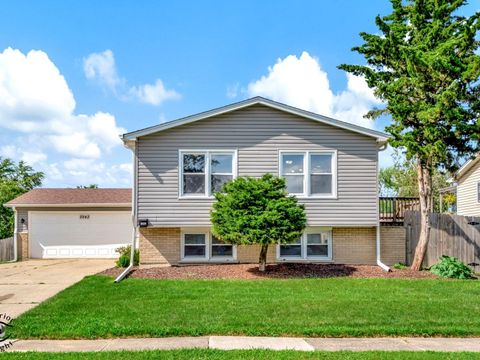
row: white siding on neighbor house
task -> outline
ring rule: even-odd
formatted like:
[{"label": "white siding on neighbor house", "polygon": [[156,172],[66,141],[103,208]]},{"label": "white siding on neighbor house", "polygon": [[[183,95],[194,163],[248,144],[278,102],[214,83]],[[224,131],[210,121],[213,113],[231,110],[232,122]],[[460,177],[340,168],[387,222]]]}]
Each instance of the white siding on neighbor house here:
[{"label": "white siding on neighbor house", "polygon": [[480,162],[478,162],[465,174],[464,174],[458,182],[457,189],[457,214],[465,216],[480,216],[480,203],[478,200],[478,184],[480,181]]},{"label": "white siding on neighbor house", "polygon": [[250,107],[142,137],[137,139],[138,163],[138,217],[142,219],[147,218],[152,226],[161,227],[194,226],[210,226],[209,214],[213,199],[179,199],[178,149],[230,149],[238,151],[238,176],[260,176],[265,173],[272,173],[278,176],[278,164],[279,150],[337,150],[337,199],[313,199],[304,198],[300,200],[306,207],[309,226],[375,226],[378,220],[377,195],[377,144],[375,138],[317,122],[261,105],[255,105]]}]

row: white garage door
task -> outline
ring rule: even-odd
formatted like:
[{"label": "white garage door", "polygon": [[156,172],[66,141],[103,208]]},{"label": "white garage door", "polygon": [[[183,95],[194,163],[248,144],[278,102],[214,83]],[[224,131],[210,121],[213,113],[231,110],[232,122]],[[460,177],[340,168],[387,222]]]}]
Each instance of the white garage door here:
[{"label": "white garage door", "polygon": [[111,258],[119,255],[114,250],[131,242],[132,226],[131,213],[127,211],[107,212],[29,212],[29,230],[30,258]]}]

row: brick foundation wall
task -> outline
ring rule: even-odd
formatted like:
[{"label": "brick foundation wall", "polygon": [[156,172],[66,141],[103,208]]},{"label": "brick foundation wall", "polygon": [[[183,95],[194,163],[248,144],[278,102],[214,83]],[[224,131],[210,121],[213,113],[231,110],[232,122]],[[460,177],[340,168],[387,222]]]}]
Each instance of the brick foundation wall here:
[{"label": "brick foundation wall", "polygon": [[17,252],[18,260],[27,260],[29,257],[29,250],[28,233],[23,232],[21,233],[17,233]]},{"label": "brick foundation wall", "polygon": [[353,227],[349,227],[347,228],[333,228],[333,251],[332,258],[335,263],[372,265],[376,264],[376,227],[361,228]]},{"label": "brick foundation wall", "polygon": [[140,264],[169,264],[171,265],[176,264],[180,261],[180,249],[181,245],[180,234],[180,228],[140,228],[139,235]]},{"label": "brick foundation wall", "polygon": [[[237,246],[237,261],[243,263],[258,263],[260,252],[260,245],[244,245],[242,246]],[[274,263],[276,260],[276,245],[269,245],[267,256],[267,263]]]},{"label": "brick foundation wall", "polygon": [[[333,240],[332,259],[334,263],[376,265],[376,227],[361,228],[355,227],[346,227],[344,228],[333,228]],[[141,228],[139,234],[140,258],[141,264],[167,264],[174,265],[179,263],[181,255],[181,228]],[[403,262],[405,258],[405,230],[401,227],[381,227],[382,259],[388,266],[398,262]],[[241,263],[257,263],[260,250],[259,245],[237,246],[237,261]],[[272,263],[276,261],[276,246],[272,245],[268,249],[267,262]]]},{"label": "brick foundation wall", "polygon": [[396,263],[400,262],[405,263],[406,259],[406,229],[402,226],[381,226],[380,230],[381,238],[381,256],[382,262],[390,266]]}]

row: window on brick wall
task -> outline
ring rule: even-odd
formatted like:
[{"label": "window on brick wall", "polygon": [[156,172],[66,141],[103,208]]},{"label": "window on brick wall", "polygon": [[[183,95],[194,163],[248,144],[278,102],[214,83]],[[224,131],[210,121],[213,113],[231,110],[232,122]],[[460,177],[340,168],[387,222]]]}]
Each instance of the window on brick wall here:
[{"label": "window on brick wall", "polygon": [[230,244],[226,244],[216,237],[208,230],[187,230],[182,231],[181,254],[182,261],[190,261],[195,262],[210,261],[227,262],[235,260],[236,256],[236,247]]},{"label": "window on brick wall", "polygon": [[277,259],[284,261],[322,260],[331,260],[332,256],[332,232],[331,228],[308,228],[299,240],[295,243],[277,246]]}]

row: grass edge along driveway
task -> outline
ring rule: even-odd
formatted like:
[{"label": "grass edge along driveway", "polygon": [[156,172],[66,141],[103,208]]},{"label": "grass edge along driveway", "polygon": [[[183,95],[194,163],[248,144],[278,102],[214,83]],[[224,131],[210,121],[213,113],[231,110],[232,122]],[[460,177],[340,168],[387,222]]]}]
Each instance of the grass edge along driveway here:
[{"label": "grass edge along driveway", "polygon": [[480,284],[476,281],[459,281],[428,279],[415,280],[395,279],[364,279],[342,278],[244,281],[240,280],[165,280],[127,279],[119,284],[114,284],[112,278],[104,276],[89,276],[36,307],[15,320],[12,336],[19,338],[72,339],[82,338],[145,337],[220,335],[329,337],[394,336],[480,336]]}]

